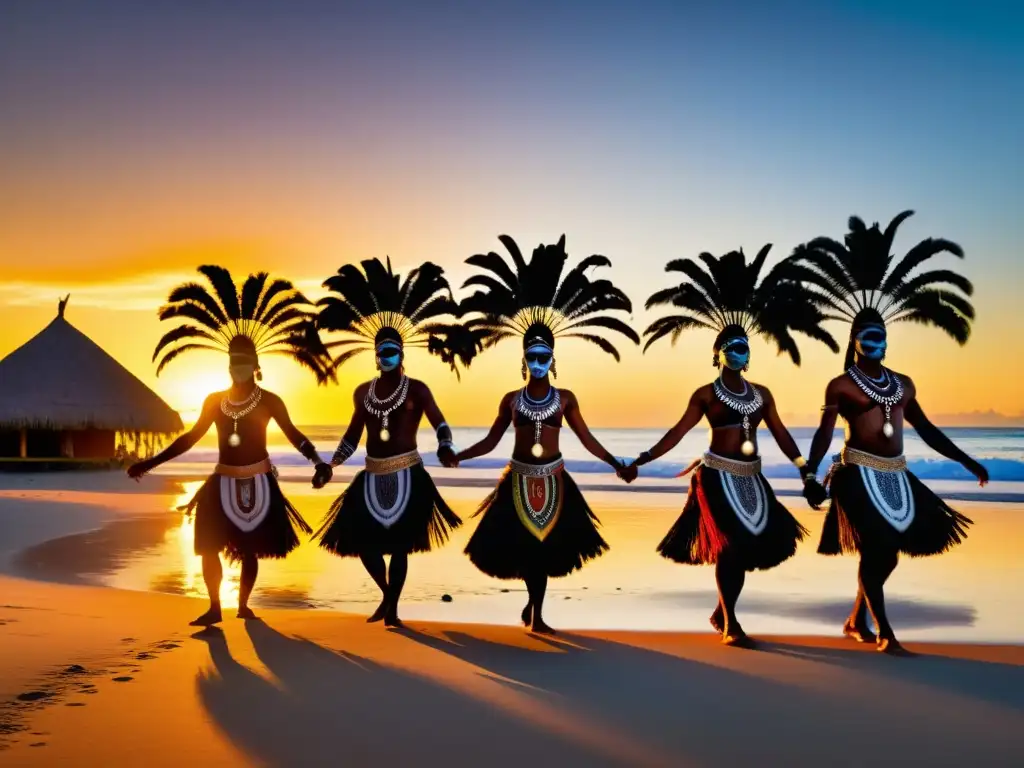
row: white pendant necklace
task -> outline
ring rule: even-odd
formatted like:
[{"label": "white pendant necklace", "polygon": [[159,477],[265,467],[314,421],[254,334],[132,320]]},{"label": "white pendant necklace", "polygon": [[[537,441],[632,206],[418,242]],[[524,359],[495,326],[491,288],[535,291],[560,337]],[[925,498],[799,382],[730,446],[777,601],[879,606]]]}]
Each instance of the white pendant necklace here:
[{"label": "white pendant necklace", "polygon": [[537,458],[541,457],[543,453],[541,442],[542,422],[557,413],[560,409],[560,398],[559,391],[554,387],[550,387],[547,395],[540,401],[531,400],[524,386],[516,397],[515,404],[516,410],[534,422],[534,444],[531,449],[532,455]]},{"label": "white pendant necklace", "polygon": [[882,367],[882,378],[874,380],[854,365],[847,370],[848,374],[863,392],[872,400],[884,408],[885,421],[882,428],[883,435],[887,438],[892,438],[895,430],[891,422],[891,408],[902,400],[904,392],[901,381],[897,375]]},{"label": "white pendant necklace", "polygon": [[[741,446],[742,455],[751,456],[755,450],[754,444],[750,437],[750,421],[749,416],[753,414],[763,406],[763,399],[758,389],[744,381],[744,390],[741,394],[730,391],[719,378],[713,382],[713,390],[717,398],[723,403],[743,416],[742,425],[744,433],[744,441]],[[750,393],[752,398],[748,400],[742,399]]]},{"label": "white pendant necklace", "polygon": [[[232,447],[237,447],[242,443],[241,438],[237,431],[237,424],[239,419],[243,418],[253,411],[258,405],[262,396],[262,391],[260,387],[256,386],[253,391],[246,400],[241,403],[232,403],[226,395],[222,398],[220,405],[222,413],[233,421],[233,432],[228,438],[228,444]],[[231,409],[232,405],[243,407],[236,411]]]},{"label": "white pendant necklace", "polygon": [[384,442],[390,441],[390,433],[388,429],[389,415],[400,407],[405,401],[408,393],[409,383],[408,377],[403,374],[398,387],[388,396],[382,399],[377,397],[375,390],[380,378],[375,378],[371,383],[364,400],[364,406],[367,412],[381,420],[380,439]]}]

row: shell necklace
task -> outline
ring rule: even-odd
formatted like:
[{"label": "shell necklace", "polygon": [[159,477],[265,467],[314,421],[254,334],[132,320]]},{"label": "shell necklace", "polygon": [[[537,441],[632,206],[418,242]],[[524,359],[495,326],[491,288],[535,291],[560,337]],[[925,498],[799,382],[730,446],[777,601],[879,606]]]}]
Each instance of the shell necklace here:
[{"label": "shell necklace", "polygon": [[390,441],[390,433],[388,429],[389,415],[403,405],[407,397],[409,385],[409,379],[404,373],[398,386],[390,395],[382,399],[377,397],[375,389],[380,378],[375,378],[371,383],[364,400],[364,406],[367,412],[381,420],[380,439],[384,442]]},{"label": "shell necklace", "polygon": [[[758,389],[744,381],[744,390],[741,394],[730,391],[719,378],[713,382],[713,390],[717,398],[728,407],[743,415],[742,426],[744,433],[744,441],[741,446],[741,452],[748,457],[753,454],[755,450],[754,442],[750,438],[750,421],[749,417],[763,406],[763,399]],[[749,400],[741,399],[748,395],[752,394]]]},{"label": "shell necklace", "polygon": [[534,422],[534,444],[531,449],[532,456],[539,458],[543,453],[541,442],[542,422],[557,413],[560,409],[560,397],[558,389],[550,386],[547,395],[539,401],[531,399],[524,388],[518,394],[515,400],[515,406],[516,410]]},{"label": "shell necklace", "polygon": [[902,383],[898,376],[882,367],[882,378],[876,381],[872,379],[854,365],[847,370],[848,374],[863,392],[873,401],[884,407],[885,421],[882,428],[883,435],[887,438],[891,438],[894,433],[894,428],[891,422],[891,408],[902,400],[904,392]]},{"label": "shell necklace", "polygon": [[[262,394],[262,389],[257,385],[246,400],[239,403],[232,403],[226,394],[221,400],[220,406],[222,413],[233,421],[233,431],[227,440],[230,447],[238,447],[242,441],[240,436],[237,431],[238,420],[248,415],[257,407],[261,400]],[[231,406],[241,406],[240,410],[235,411],[231,409]]]}]

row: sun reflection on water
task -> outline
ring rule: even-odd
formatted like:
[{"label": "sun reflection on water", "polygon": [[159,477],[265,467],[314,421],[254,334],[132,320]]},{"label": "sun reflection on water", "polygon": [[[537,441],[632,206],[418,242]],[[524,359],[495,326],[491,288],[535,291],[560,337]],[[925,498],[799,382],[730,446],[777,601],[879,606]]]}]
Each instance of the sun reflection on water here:
[{"label": "sun reflection on water", "polygon": [[[181,564],[183,594],[193,597],[208,597],[202,573],[202,558],[194,553],[194,545],[195,523],[194,516],[183,512],[181,524],[178,529],[178,539]],[[238,606],[240,568],[240,564],[225,562],[222,558],[223,576],[220,591],[221,605],[226,608],[233,608]],[[173,505],[175,510],[186,505],[201,487],[204,481],[182,482],[183,492],[175,498]]]}]

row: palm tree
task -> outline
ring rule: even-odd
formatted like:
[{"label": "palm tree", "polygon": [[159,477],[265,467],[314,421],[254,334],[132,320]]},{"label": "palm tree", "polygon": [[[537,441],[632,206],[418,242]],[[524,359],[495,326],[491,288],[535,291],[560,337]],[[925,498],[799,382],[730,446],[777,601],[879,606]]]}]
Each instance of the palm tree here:
[{"label": "palm tree", "polygon": [[821,236],[796,248],[789,261],[788,278],[801,281],[818,295],[831,312],[828,319],[854,320],[859,313],[875,311],[885,323],[909,321],[938,327],[962,345],[967,342],[975,312],[967,298],[974,292],[971,282],[957,272],[943,268],[911,274],[927,260],[942,253],[950,253],[960,258],[964,257],[963,249],[956,243],[940,238],[928,238],[918,243],[893,265],[892,244],[899,225],[914,213],[908,210],[896,216],[882,232],[877,222],[868,228],[860,217],[850,217],[844,243]]},{"label": "palm tree", "polygon": [[271,279],[267,272],[249,274],[239,291],[229,271],[221,266],[205,265],[198,268],[213,290],[198,282],[187,282],[174,288],[159,313],[160,320],[177,320],[179,324],[161,338],[153,354],[154,361],[161,355],[157,370],[158,375],[170,362],[186,351],[197,350],[227,351],[231,338],[245,336],[252,340],[259,354],[280,354],[288,356],[315,374],[320,385],[332,379],[326,352],[316,331],[311,303],[286,279]]},{"label": "palm tree", "polygon": [[[404,346],[420,347],[437,356],[459,377],[458,363],[467,368],[482,345],[482,334],[458,322],[459,311],[441,267],[428,261],[409,272],[404,280],[393,270],[389,257],[385,263],[375,259],[361,261],[361,268],[353,264],[345,264],[322,284],[331,293],[319,301],[318,329],[325,331],[342,333],[346,337],[325,343],[327,350],[344,349],[334,358],[330,369],[332,373],[352,357],[374,347],[376,333],[387,326],[402,335]],[[451,317],[447,323],[437,319]]]},{"label": "palm tree", "polygon": [[791,332],[800,332],[825,344],[834,351],[840,350],[835,340],[820,324],[825,318],[822,299],[793,280],[784,278],[787,266],[784,262],[776,266],[759,282],[760,275],[772,245],[767,243],[748,264],[742,249],[718,257],[703,251],[696,260],[690,258],[673,260],[666,265],[666,272],[680,272],[686,277],[680,284],[654,293],[646,302],[646,309],[662,306],[677,307],[685,312],[656,319],[645,331],[647,338],[644,351],[660,338],[670,335],[673,346],[683,331],[695,328],[706,328],[718,332],[731,325],[742,327],[748,335],[760,334],[775,344],[780,354],[787,353],[797,366],[801,362],[800,352]]},{"label": "palm tree", "polygon": [[639,345],[640,338],[624,321],[602,313],[612,311],[631,312],[632,306],[628,297],[608,280],[592,280],[585,274],[589,268],[611,266],[610,260],[601,254],[586,257],[562,277],[567,258],[564,233],[555,245],[538,245],[527,263],[515,241],[507,235],[500,235],[499,239],[511,255],[511,266],[496,252],[474,255],[465,262],[491,274],[476,274],[467,279],[462,288],[477,286],[482,288],[462,301],[462,312],[477,312],[481,317],[469,321],[468,326],[481,334],[487,348],[504,339],[522,335],[534,322],[545,323],[556,337],[581,339],[593,344],[619,360],[619,352],[608,339],[590,330],[600,328],[618,332]]}]

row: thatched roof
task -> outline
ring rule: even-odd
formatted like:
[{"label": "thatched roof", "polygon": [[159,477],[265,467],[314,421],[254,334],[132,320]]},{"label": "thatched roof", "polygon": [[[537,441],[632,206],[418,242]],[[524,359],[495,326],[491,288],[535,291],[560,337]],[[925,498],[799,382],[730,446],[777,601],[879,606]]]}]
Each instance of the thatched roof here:
[{"label": "thatched roof", "polygon": [[60,302],[58,316],[38,334],[0,361],[0,428],[37,428],[72,429],[89,428],[169,434],[183,431],[181,417],[152,390],[64,318],[66,298]]}]

